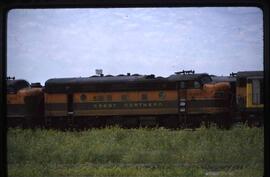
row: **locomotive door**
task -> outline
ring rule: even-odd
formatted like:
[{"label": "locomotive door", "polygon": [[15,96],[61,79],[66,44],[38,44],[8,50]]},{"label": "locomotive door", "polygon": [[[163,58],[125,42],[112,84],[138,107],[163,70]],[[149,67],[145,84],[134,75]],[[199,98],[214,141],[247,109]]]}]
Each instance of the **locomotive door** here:
[{"label": "locomotive door", "polygon": [[180,124],[186,126],[187,122],[187,82],[183,81],[182,81],[178,83],[178,113]]},{"label": "locomotive door", "polygon": [[73,113],[73,94],[67,94],[67,111],[68,115],[72,115]]},{"label": "locomotive door", "polygon": [[74,126],[73,113],[74,115],[73,108],[73,100],[74,102],[73,98],[73,94],[72,93],[68,93],[67,96],[67,122],[66,122],[68,127],[72,127]]}]

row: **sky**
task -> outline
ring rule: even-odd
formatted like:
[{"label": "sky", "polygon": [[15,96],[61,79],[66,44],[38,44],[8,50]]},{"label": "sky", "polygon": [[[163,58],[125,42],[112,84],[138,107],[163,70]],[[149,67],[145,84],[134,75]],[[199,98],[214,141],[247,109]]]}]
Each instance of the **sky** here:
[{"label": "sky", "polygon": [[263,70],[263,13],[259,8],[253,7],[201,7],[199,8],[119,8],[75,9],[14,9],[8,12],[7,46],[7,76],[14,76],[18,79],[25,79],[30,82],[40,82],[43,86],[45,81],[51,78],[76,77],[87,77],[95,75],[95,69],[102,69],[104,75],[114,75],[130,73],[135,74],[153,74],[166,77],[178,71],[187,70],[193,70],[197,73],[205,72],[216,75],[228,75],[232,72],[252,70]]}]

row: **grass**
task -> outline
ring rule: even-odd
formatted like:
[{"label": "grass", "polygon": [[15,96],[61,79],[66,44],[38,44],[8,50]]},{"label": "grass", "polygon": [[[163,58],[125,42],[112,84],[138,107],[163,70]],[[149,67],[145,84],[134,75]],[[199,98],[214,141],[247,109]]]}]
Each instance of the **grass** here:
[{"label": "grass", "polygon": [[263,175],[264,148],[263,143],[263,128],[250,128],[246,126],[241,126],[226,130],[217,129],[214,127],[207,129],[203,127],[195,131],[181,130],[169,130],[161,128],[147,129],[122,129],[117,127],[113,127],[102,129],[92,129],[87,131],[77,132],[64,132],[53,130],[33,130],[9,129],[8,134],[8,170],[9,176],[217,176],[250,176],[254,177]]}]

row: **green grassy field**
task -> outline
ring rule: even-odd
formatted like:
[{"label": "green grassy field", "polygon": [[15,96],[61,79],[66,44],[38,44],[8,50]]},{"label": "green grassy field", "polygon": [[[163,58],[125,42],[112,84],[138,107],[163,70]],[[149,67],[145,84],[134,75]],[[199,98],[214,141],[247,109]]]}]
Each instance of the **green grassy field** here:
[{"label": "green grassy field", "polygon": [[72,176],[76,177],[87,176],[120,176],[124,177],[131,176],[173,176],[233,176],[254,177],[263,175],[264,148],[263,137],[264,128],[250,128],[245,126],[241,126],[227,130],[223,130],[212,127],[210,129],[200,128],[195,131],[185,130],[169,130],[160,128],[150,129],[122,129],[117,127],[102,129],[92,129],[87,131],[77,132],[64,132],[53,130],[33,130],[9,129],[7,136],[8,164],[8,172],[9,176],[27,176],[31,177],[44,176]]}]

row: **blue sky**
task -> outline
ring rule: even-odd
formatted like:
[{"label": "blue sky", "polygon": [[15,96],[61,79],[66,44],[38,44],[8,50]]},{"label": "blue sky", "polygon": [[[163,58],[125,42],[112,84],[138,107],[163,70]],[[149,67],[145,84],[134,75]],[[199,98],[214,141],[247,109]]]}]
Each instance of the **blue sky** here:
[{"label": "blue sky", "polygon": [[44,82],[50,78],[67,77],[87,77],[95,74],[95,69],[103,69],[103,73],[113,75],[130,73],[149,74],[154,74],[158,76],[168,76],[179,70],[194,70],[198,73],[203,72],[218,75],[228,75],[232,72],[248,70],[263,70],[263,17],[262,12],[259,8],[247,7],[221,7],[219,8],[121,8],[81,9],[19,9],[11,10],[8,15],[7,58],[7,75],[28,80],[30,82],[41,82],[44,86]]}]

